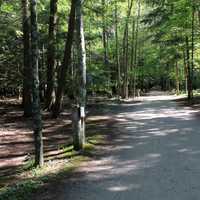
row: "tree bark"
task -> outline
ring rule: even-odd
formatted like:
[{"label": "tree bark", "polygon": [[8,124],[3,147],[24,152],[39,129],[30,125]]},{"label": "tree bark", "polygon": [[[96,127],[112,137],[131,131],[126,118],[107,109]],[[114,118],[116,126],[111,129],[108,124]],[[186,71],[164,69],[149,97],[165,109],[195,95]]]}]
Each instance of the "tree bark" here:
[{"label": "tree bark", "polygon": [[37,13],[37,0],[31,0],[30,11],[31,9],[31,48],[32,68],[32,84],[33,104],[33,126],[35,142],[35,165],[38,166],[42,167],[44,163],[43,153],[43,149],[42,128],[42,122],[40,106],[39,87],[39,80],[38,59],[39,55],[38,44],[38,34]]},{"label": "tree bark", "polygon": [[186,37],[186,54],[187,70],[187,75],[188,85],[187,83],[188,89],[187,87],[188,95],[188,100],[191,100],[193,96],[193,86],[191,73],[190,58],[189,42],[189,40],[187,36]]},{"label": "tree bark", "polygon": [[22,12],[23,20],[23,41],[24,61],[23,80],[23,100],[24,116],[27,117],[31,117],[32,115],[32,101],[31,82],[31,78],[30,74],[31,68],[31,62],[30,55],[31,51],[30,44],[30,22],[29,5],[28,0],[22,0],[22,4],[23,14]]},{"label": "tree bark", "polygon": [[65,47],[64,56],[58,79],[58,86],[56,95],[56,99],[55,104],[53,108],[53,117],[58,117],[58,116],[60,113],[62,108],[63,98],[66,81],[67,69],[69,68],[71,61],[71,57],[73,40],[75,25],[75,8],[76,0],[72,0],[71,3],[71,9],[69,19],[68,28],[68,32]]},{"label": "tree bark", "polygon": [[192,42],[191,57],[191,73],[192,87],[192,91],[193,89],[193,85],[194,71],[194,55],[195,51],[194,47],[195,48],[194,44],[195,40],[194,42],[195,26],[194,28],[195,24],[194,25],[195,21],[195,7],[193,4],[192,11]]},{"label": "tree bark", "polygon": [[[134,48],[135,40],[135,20],[133,16],[132,27],[132,34],[131,49],[131,59],[130,64],[131,70],[134,74],[134,56],[135,46]],[[135,96],[134,95],[134,77],[132,74],[130,81],[130,89],[131,95]]]},{"label": "tree bark", "polygon": [[128,10],[126,20],[124,32],[123,43],[123,63],[122,61],[124,71],[123,86],[123,92],[122,97],[128,99],[129,95],[129,87],[128,89],[129,83],[129,77],[128,73],[129,69],[128,62],[128,45],[129,47],[128,39],[129,33],[128,29],[129,21],[133,5],[133,0],[130,1],[132,2],[128,2]]},{"label": "tree bark", "polygon": [[49,27],[49,34],[48,43],[47,62],[47,86],[45,107],[49,110],[51,110],[55,102],[55,80],[56,62],[56,58],[55,60],[56,52],[56,32],[57,14],[57,4],[58,0],[51,0],[50,3],[50,8]]},{"label": "tree bark", "polygon": [[121,94],[121,70],[119,56],[119,45],[118,30],[118,11],[117,0],[115,0],[115,46],[116,50],[115,55],[116,53],[115,57],[116,55],[116,64],[118,76],[118,81],[117,79],[118,83],[117,85],[118,91],[118,95],[120,98]]},{"label": "tree bark", "polygon": [[107,39],[106,28],[105,19],[106,21],[105,13],[106,9],[105,8],[105,0],[102,0],[102,21],[103,25],[102,30],[102,38],[103,42],[104,56],[104,64],[107,71],[108,69],[108,50]]},{"label": "tree bark", "polygon": [[180,85],[179,78],[179,74],[178,61],[176,61],[175,66],[176,80],[176,95],[179,95],[180,93]]},{"label": "tree bark", "polygon": [[78,118],[75,122],[77,125],[74,127],[78,129],[74,131],[74,148],[75,150],[79,150],[83,149],[85,142],[85,116],[86,96],[86,53],[85,44],[84,33],[82,8],[84,0],[77,0],[76,7],[76,35],[77,33],[76,40],[78,49],[78,62],[79,66],[78,71],[79,86],[78,95],[78,109],[74,112],[78,112],[79,113],[74,115]]},{"label": "tree bark", "polygon": [[138,11],[137,16],[136,24],[135,37],[135,45],[134,60],[134,76],[133,83],[134,81],[133,86],[133,95],[135,98],[136,94],[136,78],[137,80],[136,70],[138,63],[138,38],[139,30],[139,26],[141,11],[141,0],[138,0],[138,8],[137,13]]},{"label": "tree bark", "polygon": [[183,56],[184,70],[185,84],[185,89],[186,95],[188,92],[188,73],[187,64],[186,59],[187,61],[186,55],[185,48],[183,51]]}]

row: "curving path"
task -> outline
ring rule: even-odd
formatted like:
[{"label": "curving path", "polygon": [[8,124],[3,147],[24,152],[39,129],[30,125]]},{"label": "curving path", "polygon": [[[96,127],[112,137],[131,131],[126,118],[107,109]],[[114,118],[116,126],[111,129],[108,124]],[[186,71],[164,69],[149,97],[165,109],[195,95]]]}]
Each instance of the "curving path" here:
[{"label": "curving path", "polygon": [[151,200],[200,200],[200,121],[197,117],[195,111],[188,108],[178,107],[174,101],[171,101],[176,97],[170,96],[150,96],[142,98],[142,102],[133,104],[129,103],[114,107],[111,114],[119,121],[113,126],[120,135],[114,142],[115,144],[107,148],[105,156],[100,159],[94,160],[86,164],[79,169],[80,176],[76,176],[66,181],[60,192],[56,199],[59,200]]}]

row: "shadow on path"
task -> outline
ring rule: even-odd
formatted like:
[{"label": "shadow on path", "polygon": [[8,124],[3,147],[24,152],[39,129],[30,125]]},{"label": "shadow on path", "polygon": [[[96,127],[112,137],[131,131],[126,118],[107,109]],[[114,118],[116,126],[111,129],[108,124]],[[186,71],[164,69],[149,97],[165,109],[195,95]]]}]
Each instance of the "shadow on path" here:
[{"label": "shadow on path", "polygon": [[[168,100],[163,100],[167,97],[153,99],[150,97],[146,97],[143,102],[136,104],[108,105],[106,112],[110,111],[110,115],[118,121],[110,127],[110,129],[115,130],[116,137],[111,141],[111,145],[103,147],[104,155],[101,159],[94,160],[80,167],[71,178],[62,182],[56,189],[59,190],[56,199],[61,200],[71,199],[78,200],[128,200],[132,199],[139,200],[200,200],[200,131],[199,133],[200,123],[195,115],[195,111],[186,108],[178,107],[175,102]],[[43,195],[43,199],[53,199],[48,191]]]}]

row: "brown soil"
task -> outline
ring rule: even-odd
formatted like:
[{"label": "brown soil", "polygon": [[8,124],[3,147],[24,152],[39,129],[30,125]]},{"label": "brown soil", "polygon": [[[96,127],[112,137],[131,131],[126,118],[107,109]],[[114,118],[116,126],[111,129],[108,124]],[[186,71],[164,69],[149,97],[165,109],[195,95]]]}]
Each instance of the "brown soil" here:
[{"label": "brown soil", "polygon": [[[0,101],[0,168],[0,185],[4,186],[8,184],[7,181],[5,184],[5,178],[10,178],[9,182],[11,183],[16,181],[16,177],[21,173],[24,166],[33,156],[34,148],[33,133],[31,128],[32,124],[32,120],[23,117],[23,111],[20,106],[20,101],[13,99],[5,99]],[[72,136],[71,121],[70,110],[68,109],[63,112],[58,119],[52,119],[51,115],[47,112],[43,112],[43,127],[44,143],[45,161],[54,160],[60,160],[65,159],[65,155],[63,151],[63,147],[69,146],[72,142]],[[87,135],[90,136],[98,134],[112,123],[112,119],[108,117],[102,116],[102,105],[97,106],[96,102],[88,105],[89,112],[89,116],[87,120]]]},{"label": "brown soil", "polygon": [[194,114],[198,117],[200,117],[200,96],[197,96],[195,97],[191,100],[189,102],[187,98],[182,98],[174,100],[179,104],[177,105],[179,105],[183,107],[188,107],[194,109],[196,111],[198,111]]}]

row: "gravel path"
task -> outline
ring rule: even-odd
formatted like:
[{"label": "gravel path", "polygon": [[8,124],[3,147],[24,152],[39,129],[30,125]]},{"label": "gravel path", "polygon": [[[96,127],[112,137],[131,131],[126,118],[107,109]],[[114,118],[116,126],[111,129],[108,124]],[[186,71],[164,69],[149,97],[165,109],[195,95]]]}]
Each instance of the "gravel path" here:
[{"label": "gravel path", "polygon": [[129,103],[119,106],[120,108],[115,109],[113,115],[117,118],[118,123],[114,125],[121,135],[115,141],[115,145],[107,149],[106,156],[99,160],[95,160],[80,168],[79,173],[84,172],[84,174],[67,180],[58,197],[55,199],[62,200],[200,200],[200,121],[195,115],[195,111],[188,108],[178,107],[172,99],[176,97],[168,96],[149,96],[143,98],[143,102],[134,104]]}]

